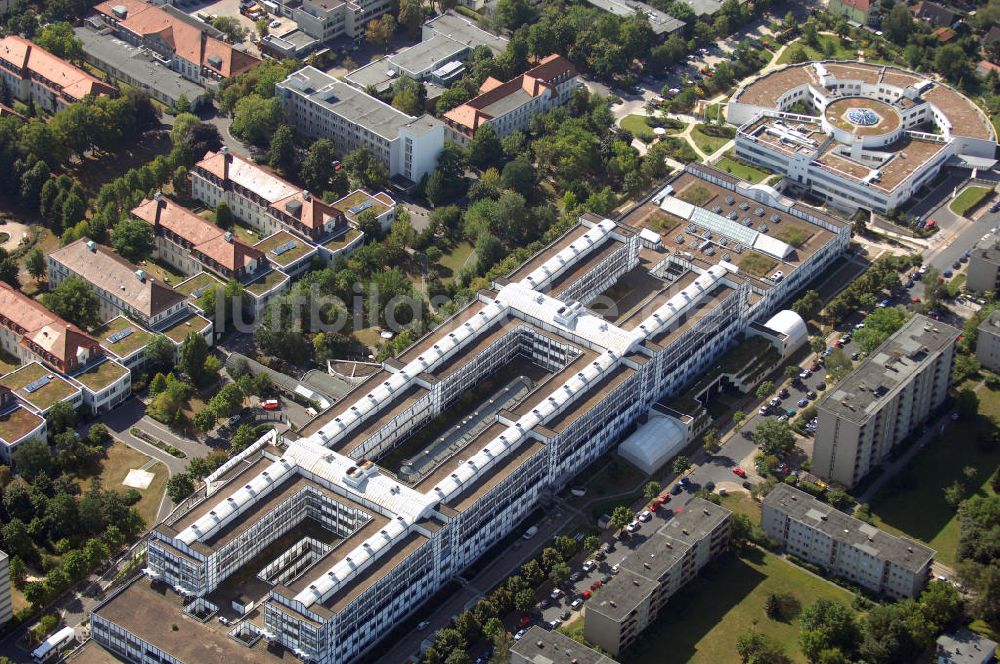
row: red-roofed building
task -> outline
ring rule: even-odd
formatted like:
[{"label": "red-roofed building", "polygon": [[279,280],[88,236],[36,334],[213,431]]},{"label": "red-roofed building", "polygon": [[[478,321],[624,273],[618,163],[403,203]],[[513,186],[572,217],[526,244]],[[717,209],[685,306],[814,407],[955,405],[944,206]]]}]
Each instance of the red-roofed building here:
[{"label": "red-roofed building", "polygon": [[871,5],[870,0],[830,0],[828,7],[828,11],[832,14],[843,16],[849,21],[853,21],[861,25],[865,25],[869,24],[871,17]]},{"label": "red-roofed building", "polygon": [[260,59],[223,41],[220,31],[168,6],[161,8],[139,0],[110,0],[95,6],[96,10],[120,38],[132,44],[149,48],[170,62],[170,67],[185,77],[207,86],[249,70],[260,63]]},{"label": "red-roofed building", "polygon": [[7,89],[13,97],[24,102],[35,102],[47,112],[54,112],[89,95],[116,95],[116,89],[27,40],[15,35],[0,38],[0,74]]},{"label": "red-roofed building", "polygon": [[936,29],[932,32],[932,36],[938,39],[939,43],[944,44],[948,43],[954,40],[957,36],[954,30],[949,27],[942,26]]},{"label": "red-roofed building", "polygon": [[503,137],[517,130],[526,130],[532,117],[550,110],[567,102],[573,90],[579,85],[576,69],[570,61],[558,54],[553,54],[543,59],[540,64],[506,83],[490,77],[481,85],[479,96],[447,112],[444,116],[448,138],[462,145],[466,145],[480,126],[487,123],[492,125],[497,135]]}]

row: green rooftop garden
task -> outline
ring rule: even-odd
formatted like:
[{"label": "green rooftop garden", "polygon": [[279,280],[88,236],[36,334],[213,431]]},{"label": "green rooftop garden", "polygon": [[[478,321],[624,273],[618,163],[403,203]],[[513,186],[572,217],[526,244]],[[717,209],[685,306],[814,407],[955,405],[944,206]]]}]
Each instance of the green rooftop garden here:
[{"label": "green rooftop garden", "polygon": [[[104,325],[94,330],[93,335],[104,347],[119,357],[126,357],[147,345],[154,336],[134,322],[122,316],[113,319]],[[114,335],[128,328],[132,329],[131,333],[123,338],[113,343],[108,339]]]},{"label": "green rooftop garden", "polygon": [[[206,272],[202,272],[185,281],[181,284],[175,287],[176,290],[195,302],[203,292],[209,288],[217,286],[224,286],[222,281]],[[198,296],[193,295],[196,291],[200,292]]]},{"label": "green rooftop garden", "polygon": [[777,265],[777,261],[755,252],[748,252],[739,258],[738,264],[739,268],[745,272],[751,275],[759,278],[768,275]]},{"label": "green rooftop garden", "polygon": [[362,191],[357,191],[336,202],[338,208],[349,214],[350,209],[363,203],[369,200],[373,203],[368,209],[372,210],[377,217],[383,214],[389,207]]},{"label": "green rooftop garden", "polygon": [[[18,395],[41,410],[45,410],[53,404],[63,400],[78,390],[53,371],[35,361],[22,367],[16,371],[4,376],[3,382],[13,390],[17,391]],[[47,384],[30,393],[23,388],[37,380],[51,375],[52,377]]]},{"label": "green rooftop garden", "polygon": [[[281,231],[255,244],[255,248],[265,252],[267,259],[282,266],[286,266],[295,262],[314,249],[309,244],[287,232]],[[294,242],[294,248],[283,251],[279,256],[272,251],[278,247],[287,245]]]},{"label": "green rooftop garden", "polygon": [[799,248],[805,244],[813,235],[810,231],[803,227],[785,223],[778,229],[772,233],[778,239],[794,247]]},{"label": "green rooftop garden", "polygon": [[182,343],[188,336],[191,332],[200,333],[210,324],[208,320],[198,315],[193,315],[180,321],[170,328],[163,330],[163,334],[176,343]]},{"label": "green rooftop garden", "polygon": [[0,439],[9,443],[16,442],[31,432],[43,422],[43,418],[18,405],[18,407],[4,415],[0,415]]},{"label": "green rooftop garden", "polygon": [[361,235],[361,231],[352,227],[348,232],[333,240],[324,243],[324,247],[331,251],[337,251],[344,248],[346,246]]},{"label": "green rooftop garden", "polygon": [[271,291],[281,283],[288,280],[287,275],[272,269],[271,271],[245,286],[245,290],[257,296],[263,295]]},{"label": "green rooftop garden", "polygon": [[82,373],[74,375],[74,379],[84,385],[92,391],[98,392],[104,389],[118,380],[129,371],[117,363],[109,360],[105,360],[99,364],[91,367]]}]

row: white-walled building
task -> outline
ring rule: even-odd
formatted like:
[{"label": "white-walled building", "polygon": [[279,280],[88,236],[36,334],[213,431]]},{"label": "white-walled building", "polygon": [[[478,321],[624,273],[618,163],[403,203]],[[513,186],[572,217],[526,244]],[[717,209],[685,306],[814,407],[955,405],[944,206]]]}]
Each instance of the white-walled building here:
[{"label": "white-walled building", "polygon": [[850,212],[862,207],[884,214],[902,205],[940,172],[942,166],[954,156],[990,168],[996,156],[996,133],[990,121],[974,102],[950,87],[927,76],[880,64],[853,62],[813,62],[788,66],[768,73],[740,86],[727,107],[727,121],[738,126],[735,154],[743,160],[787,176],[786,184],[812,193],[833,206]]},{"label": "white-walled building", "polygon": [[359,148],[366,148],[387,167],[390,177],[401,176],[411,182],[417,182],[435,168],[444,140],[444,124],[427,114],[415,118],[311,66],[306,66],[276,85],[276,92],[282,101],[286,120],[305,136],[330,139],[338,153],[345,154]]},{"label": "white-walled building", "polygon": [[12,97],[26,103],[36,103],[47,112],[53,113],[88,96],[108,96],[116,94],[117,90],[77,67],[45,50],[28,40],[16,35],[10,35],[0,39],[0,79],[8,94]]},{"label": "white-walled building", "polygon": [[777,541],[789,554],[821,566],[830,574],[844,578],[873,592],[894,599],[915,598],[929,579],[934,550],[909,539],[897,537],[846,514],[802,491],[783,483],[778,483],[765,498],[762,505],[761,526],[768,536]]},{"label": "white-walled building", "polygon": [[[677,393],[743,335],[753,319],[770,317],[783,298],[765,293],[783,286],[756,281],[735,263],[694,259],[636,225],[584,215],[578,224],[410,347],[293,435],[266,438],[208,478],[208,490],[150,533],[146,578],[113,591],[91,615],[92,636],[112,652],[135,661],[203,661],[220,657],[249,662],[274,662],[265,642],[278,643],[298,658],[324,664],[357,661],[391,629],[519,525],[544,496],[565,486],[575,475],[613,447],[658,399]],[[811,217],[803,207],[787,217],[812,229],[808,250],[795,255],[790,274],[820,270],[846,242],[850,227],[818,211]],[[723,546],[722,527],[715,523],[707,540],[684,532],[684,518],[667,520],[663,532],[687,542],[693,552],[669,586],[674,590]],[[735,196],[740,192],[712,168],[695,167],[671,182],[680,196],[694,186]],[[635,305],[617,313],[603,306],[609,290],[635,284]],[[444,439],[418,435],[444,412],[455,412],[455,436]],[[178,635],[164,617],[182,611],[205,622],[185,619]],[[249,603],[259,609],[245,620],[241,609]],[[730,227],[715,225],[724,238]]]}]

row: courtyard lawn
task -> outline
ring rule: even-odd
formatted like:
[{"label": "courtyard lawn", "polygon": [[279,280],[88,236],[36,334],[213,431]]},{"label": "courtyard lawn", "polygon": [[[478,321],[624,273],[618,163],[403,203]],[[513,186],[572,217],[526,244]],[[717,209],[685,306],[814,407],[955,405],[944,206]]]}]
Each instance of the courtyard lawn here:
[{"label": "courtyard lawn", "polygon": [[[88,478],[83,487],[85,493],[95,479],[99,479],[105,489],[124,492],[130,489],[122,484],[130,469],[143,469],[146,464],[151,461],[150,457],[126,445],[116,439],[106,451],[106,457],[100,461],[100,470],[98,474]],[[164,494],[169,472],[162,463],[157,462],[145,470],[155,475],[148,489],[136,489],[142,497],[135,507],[148,526],[153,526]]]},{"label": "courtyard lawn", "polygon": [[890,532],[910,537],[923,542],[937,551],[936,559],[948,565],[954,565],[959,537],[959,525],[956,513],[944,500],[944,489],[956,481],[963,479],[963,469],[969,466],[977,470],[974,480],[969,483],[968,495],[992,493],[988,481],[1000,462],[1000,451],[984,451],[976,445],[977,432],[986,432],[993,427],[989,419],[1000,416],[1000,393],[982,387],[977,393],[980,399],[980,418],[975,422],[950,422],[944,437],[933,441],[912,460],[901,480],[886,484],[872,500],[871,505],[875,525]]},{"label": "courtyard lawn", "polygon": [[737,514],[743,514],[749,517],[754,524],[760,523],[761,511],[760,504],[755,501],[749,494],[741,491],[728,492],[726,496],[721,497],[722,506]]},{"label": "courtyard lawn", "polygon": [[[456,276],[462,268],[470,259],[474,251],[474,247],[469,243],[464,241],[457,244],[453,250],[443,255],[438,264],[447,271],[443,276]],[[472,257],[471,260],[476,260]]]},{"label": "courtyard lawn", "polygon": [[621,120],[620,125],[622,128],[632,133],[633,136],[647,142],[651,141],[655,136],[651,126],[649,125],[647,116],[641,115],[633,114],[625,117]]},{"label": "courtyard lawn", "polygon": [[951,211],[960,216],[964,216],[970,211],[980,204],[984,199],[992,194],[994,190],[990,188],[977,186],[968,186],[950,203],[949,207]]},{"label": "courtyard lawn", "polygon": [[[857,60],[857,45],[852,42],[850,47],[845,47],[842,41],[838,36],[821,34],[818,38],[819,48],[814,48],[805,43],[804,39],[798,39],[789,44],[778,60],[778,64],[792,64],[791,55],[796,46],[801,46],[807,54],[807,60],[825,60],[829,59],[842,60]],[[824,55],[824,48],[833,48],[830,56]]]},{"label": "courtyard lawn", "polygon": [[742,179],[755,184],[761,182],[771,175],[769,171],[753,166],[739,160],[729,152],[715,163],[715,167],[721,170],[734,175]]},{"label": "courtyard lawn", "polygon": [[[670,599],[657,621],[647,628],[637,643],[619,660],[637,664],[650,664],[668,661],[695,664],[713,664],[738,661],[735,648],[736,640],[751,629],[775,639],[795,662],[806,662],[799,648],[798,612],[821,597],[836,600],[850,607],[853,596],[845,590],[813,575],[772,554],[755,550],[743,558],[729,555],[703,570],[696,579]],[[771,620],[765,613],[766,598],[772,593],[788,597],[789,613],[781,620]]]},{"label": "courtyard lawn", "polygon": [[707,155],[713,154],[724,146],[728,142],[733,139],[729,137],[714,136],[707,134],[703,129],[705,124],[699,124],[694,126],[691,132],[691,137],[700,150]]}]

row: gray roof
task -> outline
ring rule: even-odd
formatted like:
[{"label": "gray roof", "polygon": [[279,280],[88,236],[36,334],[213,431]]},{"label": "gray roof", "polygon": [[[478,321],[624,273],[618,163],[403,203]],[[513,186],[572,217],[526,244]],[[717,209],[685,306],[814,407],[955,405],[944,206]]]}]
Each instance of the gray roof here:
[{"label": "gray roof", "polygon": [[370,85],[375,85],[381,92],[388,88],[397,75],[389,75],[390,71],[397,72],[417,78],[430,74],[433,70],[450,61],[464,61],[471,49],[467,45],[440,34],[435,34],[430,38],[399,53],[378,59],[347,74],[346,80],[363,89]]},{"label": "gray roof", "polygon": [[709,15],[714,15],[721,7],[723,3],[718,0],[680,0],[690,7],[696,16]]},{"label": "gray roof", "polygon": [[[696,496],[687,506],[676,509],[666,521],[662,521],[665,511],[658,513],[625,543],[619,545],[631,549],[621,564],[621,571],[599,590],[588,604],[587,611],[598,613],[616,621],[622,620],[641,603],[659,584],[663,576],[682,559],[693,546],[710,535],[717,527],[731,516],[731,511]],[[643,532],[651,527],[654,531]]]},{"label": "gray roof", "polygon": [[966,628],[962,628],[954,632],[941,635],[937,640],[937,654],[946,656],[953,664],[981,664],[986,661],[992,661],[988,657],[994,655],[998,644],[991,640]]},{"label": "gray roof", "polygon": [[587,0],[591,5],[620,17],[627,17],[637,14],[645,13],[655,34],[660,35],[671,34],[684,28],[686,23],[655,8],[645,3],[634,0]]},{"label": "gray roof", "polygon": [[961,330],[918,314],[905,323],[901,329],[892,335],[818,402],[818,409],[861,425],[876,414],[886,402],[922,368],[927,358],[955,342]]},{"label": "gray roof", "polygon": [[504,38],[483,30],[467,19],[449,11],[424,23],[425,33],[429,29],[473,48],[479,45],[486,45],[498,56],[506,50],[508,40]]},{"label": "gray roof", "polygon": [[617,664],[616,661],[556,631],[548,631],[536,625],[530,628],[522,639],[514,642],[510,649],[510,653],[519,656],[525,660],[534,664],[568,664],[573,661],[579,664]]},{"label": "gray roof", "polygon": [[981,322],[977,329],[978,333],[981,334],[985,333],[991,335],[996,336],[1000,335],[1000,310],[995,310],[988,317]]},{"label": "gray roof", "polygon": [[431,129],[440,123],[431,116],[412,117],[313,67],[308,66],[296,71],[278,85],[305,96],[312,102],[344,118],[351,123],[358,124],[390,141],[398,137],[401,128],[406,127],[416,133]]},{"label": "gray roof", "polygon": [[176,100],[183,93],[191,102],[208,93],[204,88],[148,57],[139,49],[109,34],[101,34],[88,27],[78,27],[74,29],[75,37],[82,41],[84,54],[98,62],[109,63],[124,74]]},{"label": "gray roof", "polygon": [[846,514],[798,489],[780,482],[769,492],[762,504],[774,509],[797,521],[822,532],[835,541],[846,544],[863,551],[880,560],[887,561],[915,573],[920,571],[934,558],[935,550],[912,540],[891,535],[874,526]]}]

